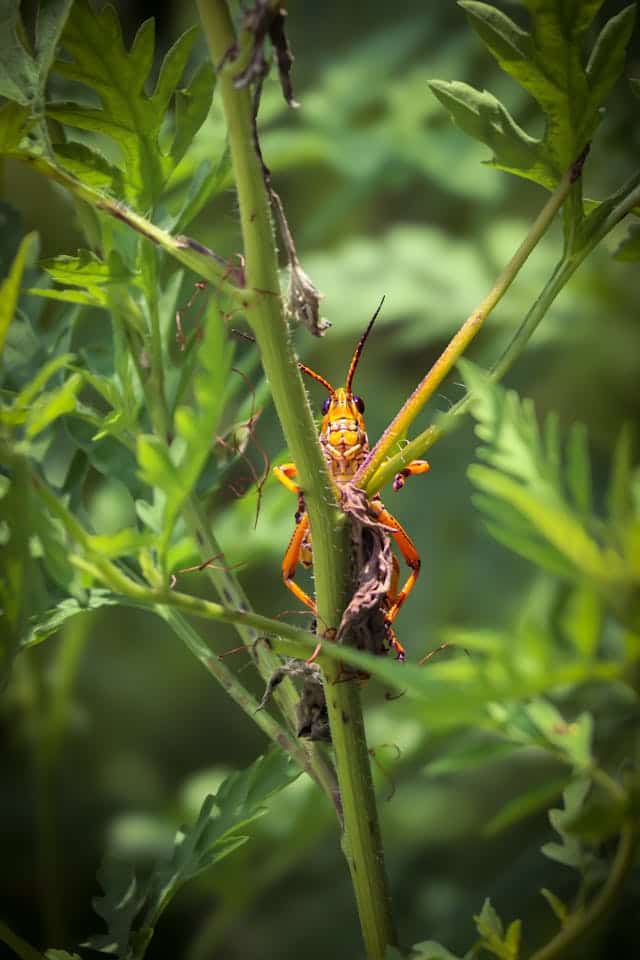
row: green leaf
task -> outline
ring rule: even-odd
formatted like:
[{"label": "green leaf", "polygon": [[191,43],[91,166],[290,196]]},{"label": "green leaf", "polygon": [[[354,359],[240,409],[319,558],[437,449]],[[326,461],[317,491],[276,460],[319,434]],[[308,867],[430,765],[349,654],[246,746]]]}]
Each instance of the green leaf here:
[{"label": "green leaf", "polygon": [[526,0],[531,19],[531,31],[526,31],[495,6],[474,0],[461,0],[460,5],[466,13],[470,23],[500,67],[537,101],[545,117],[545,132],[541,141],[532,140],[508,115],[504,107],[485,92],[474,91],[461,85],[439,84],[436,93],[450,112],[455,122],[471,136],[489,145],[494,151],[492,165],[537,182],[552,189],[592,136],[601,119],[601,108],[623,68],[625,51],[633,28],[635,5],[628,7],[606,23],[595,43],[587,64],[583,62],[584,38],[602,0],[577,4],[570,0]]},{"label": "green leaf", "polygon": [[35,55],[31,55],[18,33],[20,10],[20,0],[0,0],[0,20],[2,27],[0,34],[0,95],[25,106],[39,107],[45,84],[59,38],[73,0],[48,0],[40,5],[36,22]]},{"label": "green leaf", "polygon": [[488,836],[493,836],[543,809],[547,809],[551,801],[561,794],[568,781],[566,776],[524,791],[512,800],[504,804],[500,812],[488,821],[483,828],[483,833]]},{"label": "green leaf", "polygon": [[99,189],[107,188],[114,194],[120,196],[123,192],[122,175],[120,170],[114,165],[94,146],[72,141],[52,144],[55,158],[59,165],[87,185]]},{"label": "green leaf", "polygon": [[165,558],[176,520],[185,501],[190,495],[211,453],[224,398],[224,392],[231,360],[232,348],[226,338],[226,331],[216,302],[213,297],[209,302],[204,337],[199,347],[198,362],[193,382],[194,402],[192,406],[178,406],[174,416],[175,437],[170,451],[155,438],[138,437],[138,456],[142,479],[151,486],[158,486],[166,495],[162,533],[158,545],[159,556]]},{"label": "green leaf", "polygon": [[563,631],[572,645],[583,658],[591,658],[595,657],[602,630],[603,618],[603,605],[601,599],[596,592],[587,587],[578,585],[570,594],[562,617],[562,623]]},{"label": "green leaf", "polygon": [[120,602],[111,592],[103,588],[95,588],[86,592],[83,603],[75,598],[68,597],[61,601],[54,607],[30,619],[28,630],[21,640],[21,648],[25,649],[40,643],[57,633],[69,619],[102,607],[116,605]]},{"label": "green leaf", "polygon": [[592,534],[596,524],[589,512],[591,505],[591,480],[586,438],[582,427],[574,426],[568,440],[564,467],[556,418],[549,414],[541,436],[531,401],[522,400],[514,393],[492,383],[486,375],[467,361],[460,361],[460,367],[472,397],[472,412],[477,421],[476,433],[483,442],[477,454],[485,463],[472,465],[468,471],[469,478],[482,495],[474,501],[488,518],[487,526],[496,538],[518,552],[556,574],[579,581],[586,576],[605,595],[612,585],[625,592],[633,574],[630,560],[618,547],[615,537],[605,530],[601,542]]},{"label": "green leaf", "polygon": [[31,485],[28,464],[23,458],[14,456],[3,448],[2,459],[11,476],[0,474],[0,530],[2,534],[2,544],[0,550],[0,609],[2,613],[3,627],[0,633],[0,686],[6,680],[22,634],[27,610],[31,560],[29,545],[31,530]]},{"label": "green leaf", "polygon": [[628,525],[633,515],[633,505],[631,496],[633,473],[633,433],[631,424],[627,422],[620,429],[614,452],[612,466],[606,496],[606,502],[608,514],[614,524],[622,529]]},{"label": "green leaf", "polygon": [[248,841],[249,837],[238,832],[267,812],[266,801],[298,777],[301,772],[284,753],[274,749],[246,769],[232,774],[222,783],[215,796],[206,796],[195,824],[178,832],[170,861],[156,863],[144,888],[140,888],[131,869],[122,865],[105,866],[98,875],[105,895],[94,902],[95,909],[107,924],[109,933],[93,937],[85,944],[93,949],[123,957],[135,946],[137,955],[142,955],[152,936],[159,918],[174,896],[184,884],[220,861]]},{"label": "green leaf", "polygon": [[63,255],[50,259],[41,261],[40,266],[55,282],[90,289],[96,286],[102,286],[112,283],[130,283],[133,274],[116,251],[110,253],[108,262],[101,259],[90,250],[79,250],[76,256]]},{"label": "green leaf", "polygon": [[575,722],[567,723],[557,709],[545,700],[536,700],[526,706],[525,710],[531,720],[548,742],[558,749],[565,756],[566,760],[578,769],[591,767],[593,760],[591,752],[591,745],[593,729],[593,720],[590,714],[584,712]]},{"label": "green leaf", "polygon": [[499,760],[512,755],[519,745],[502,740],[491,740],[487,738],[480,742],[475,742],[466,745],[461,749],[452,749],[442,756],[427,764],[424,771],[433,776],[453,773],[457,773],[485,765],[495,760]]},{"label": "green leaf", "polygon": [[0,106],[0,156],[19,153],[25,136],[35,123],[36,119],[32,114],[29,109],[11,101],[7,101]]},{"label": "green leaf", "polygon": [[470,136],[486,144],[493,152],[491,166],[523,176],[552,189],[558,179],[546,155],[542,142],[530,136],[518,125],[504,105],[488,91],[479,91],[465,83],[457,81],[449,82],[434,79],[429,85],[436,96],[449,112],[454,122]]},{"label": "green leaf", "polygon": [[589,776],[580,776],[568,785],[563,792],[563,801],[564,807],[560,809],[554,809],[549,812],[549,820],[555,831],[560,835],[561,843],[554,842],[545,844],[541,849],[542,853],[550,859],[578,870],[583,870],[586,864],[587,855],[578,839],[567,832],[566,827],[577,815],[581,810],[591,786]]},{"label": "green leaf", "polygon": [[36,234],[32,233],[25,236],[21,242],[7,277],[0,283],[0,359],[2,355],[8,329],[14,316],[18,301],[22,276],[28,261],[34,251],[37,240]]},{"label": "green leaf", "polygon": [[[48,115],[64,124],[111,138],[122,151],[125,197],[139,209],[148,210],[156,204],[172,171],[207,115],[213,90],[213,73],[208,64],[199,69],[188,87],[182,90],[178,88],[193,46],[197,31],[193,28],[184,33],[167,53],[162,63],[153,93],[147,94],[145,90],[153,64],[155,41],[153,20],[147,20],[139,29],[129,52],[125,48],[115,8],[108,5],[96,11],[87,0],[76,0],[62,38],[63,45],[72,57],[72,62],[58,60],[55,69],[65,77],[88,86],[99,95],[101,106],[96,108],[74,103],[51,104],[48,109]],[[167,149],[163,142],[162,130],[171,99],[177,95],[181,102],[176,111],[174,135]]]},{"label": "green leaf", "polygon": [[563,924],[566,920],[569,914],[569,908],[554,893],[546,888],[542,888],[540,892],[548,903],[557,919]]},{"label": "green leaf", "polygon": [[441,945],[434,941],[424,941],[413,946],[411,960],[464,960],[458,956],[455,955]]},{"label": "green leaf", "polygon": [[221,192],[227,183],[231,170],[231,155],[227,146],[216,165],[209,158],[205,158],[199,166],[189,181],[187,193],[177,214],[169,217],[162,225],[168,230],[179,233],[185,230],[189,224],[212,198]]},{"label": "green leaf", "polygon": [[625,60],[625,52],[633,31],[636,13],[636,4],[632,3],[606,22],[595,43],[586,67],[586,74],[590,90],[590,107],[594,112],[605,102],[615,83],[622,73]]},{"label": "green leaf", "polygon": [[26,435],[30,438],[34,437],[58,418],[75,410],[77,401],[77,395],[83,384],[82,374],[74,373],[67,379],[63,385],[56,390],[42,394],[37,398],[30,411],[25,424]]},{"label": "green leaf", "polygon": [[474,915],[474,919],[478,932],[483,939],[488,940],[492,939],[501,940],[504,932],[502,921],[492,905],[490,899],[486,897],[481,911],[479,915]]},{"label": "green leaf", "polygon": [[502,922],[492,905],[490,900],[486,899],[480,914],[474,916],[482,947],[502,960],[517,960],[519,953],[521,934],[521,922],[517,920],[511,923],[505,934]]},{"label": "green leaf", "polygon": [[[586,428],[582,423],[574,423],[570,431],[567,443],[567,467],[566,474],[568,490],[577,508],[584,514],[589,515],[592,509],[592,480]],[[557,483],[561,483],[560,476]]]}]

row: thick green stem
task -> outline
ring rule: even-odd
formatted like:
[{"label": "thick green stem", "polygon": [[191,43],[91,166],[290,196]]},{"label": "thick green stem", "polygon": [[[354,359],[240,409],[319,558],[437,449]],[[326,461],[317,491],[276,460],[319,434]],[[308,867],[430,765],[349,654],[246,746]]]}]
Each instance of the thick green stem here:
[{"label": "thick green stem", "polygon": [[[246,286],[259,295],[248,305],[247,313],[260,351],[263,367],[272,388],[274,403],[296,466],[313,533],[314,568],[319,634],[330,637],[338,626],[347,598],[349,582],[349,545],[345,521],[339,509],[317,439],[317,433],[290,339],[280,294],[275,244],[269,206],[260,162],[253,145],[253,108],[249,90],[234,87],[233,63],[219,72],[218,88],[222,96],[237,190],[244,243]],[[358,691],[351,683],[332,684],[328,696],[332,736],[336,749],[336,763],[343,804],[345,848],[355,889],[368,956],[381,959],[386,944],[395,940],[371,779]],[[225,0],[198,0],[199,12],[214,63],[221,63],[237,41]],[[338,667],[332,665],[326,679],[338,680]]]}]

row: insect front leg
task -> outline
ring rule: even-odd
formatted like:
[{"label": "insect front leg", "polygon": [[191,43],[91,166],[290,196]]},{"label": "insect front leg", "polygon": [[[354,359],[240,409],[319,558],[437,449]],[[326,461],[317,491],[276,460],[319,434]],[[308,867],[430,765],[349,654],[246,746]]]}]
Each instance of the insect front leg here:
[{"label": "insect front leg", "polygon": [[392,486],[394,491],[399,491],[404,486],[405,482],[408,477],[425,473],[430,470],[430,465],[427,461],[419,460],[412,461],[404,468],[395,475]]}]

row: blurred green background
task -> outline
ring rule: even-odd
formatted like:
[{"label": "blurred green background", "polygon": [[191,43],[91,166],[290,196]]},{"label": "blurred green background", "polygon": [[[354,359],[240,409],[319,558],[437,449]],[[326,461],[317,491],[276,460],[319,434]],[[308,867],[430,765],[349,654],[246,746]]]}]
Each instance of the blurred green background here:
[{"label": "blurred green background", "polygon": [[[321,309],[333,326],[320,342],[297,332],[299,356],[335,384],[341,383],[355,342],[382,296],[387,300],[358,370],[356,388],[366,401],[369,436],[375,439],[461,322],[487,291],[546,199],[543,189],[482,165],[489,152],[457,131],[427,86],[428,79],[462,80],[499,95],[529,132],[541,133],[535,105],[497,69],[453,2],[393,6],[378,1],[366,5],[292,4],[288,24],[300,110],[286,110],[273,77],[267,82],[262,111],[264,155],[285,204],[303,266],[326,296]],[[94,876],[105,849],[143,866],[169,843],[177,824],[194,817],[204,793],[228,770],[248,765],[267,746],[257,728],[230,702],[161,622],[144,612],[107,608],[70,622],[63,642],[80,664],[52,790],[57,806],[43,806],[42,754],[48,737],[29,671],[55,687],[60,637],[32,651],[30,664],[19,660],[2,709],[2,816],[5,865],[0,888],[2,911],[18,932],[38,945],[68,946],[100,928],[89,901],[98,892]],[[426,726],[407,702],[387,702],[373,683],[366,693],[388,866],[403,943],[432,937],[461,952],[474,940],[472,916],[489,895],[506,920],[521,915],[533,941],[556,924],[538,891],[545,885],[570,898],[574,876],[539,853],[551,832],[544,812],[492,836],[482,831],[520,790],[549,778],[548,762],[529,756],[494,763],[475,774],[435,776],[426,766],[449,749],[452,738]],[[359,957],[361,947],[349,882],[330,809],[303,778],[274,800],[274,811],[253,827],[256,837],[222,867],[183,892],[163,920],[148,957],[220,958]],[[492,541],[472,506],[466,470],[475,449],[471,424],[465,423],[430,452],[431,474],[410,482],[402,494],[386,493],[386,503],[408,528],[423,558],[421,579],[397,622],[399,636],[414,661],[439,644],[450,626],[510,629],[518,620],[562,617],[565,589]],[[621,422],[638,420],[639,296],[638,266],[611,258],[623,229],[590,257],[555,304],[506,383],[534,400],[540,416],[555,409],[564,427],[578,419],[587,425],[597,484],[602,481]],[[294,505],[286,491],[269,479],[255,530],[256,490],[237,500],[230,491],[219,506],[215,525],[230,563],[245,562],[239,575],[257,610],[273,616],[294,606],[279,577],[280,559],[292,528]],[[585,195],[599,199],[630,175],[640,144],[637,110],[623,80],[614,93],[586,169]],[[21,167],[6,166],[3,194],[22,214],[26,228],[40,230],[43,256],[74,252],[82,242],[65,196]],[[555,227],[536,251],[469,355],[480,364],[495,359],[544,282],[561,250],[560,230]],[[204,211],[189,232],[225,256],[242,249],[235,200],[231,188]],[[196,17],[190,4],[119,4],[129,40],[145,15],[157,16],[160,52]],[[98,529],[115,529],[129,518],[130,503],[116,478],[96,481],[88,505]],[[630,956],[633,888],[607,941],[591,945],[591,957]],[[225,132],[216,102],[182,175],[187,178],[204,155],[218,156]],[[580,692],[578,700],[605,714],[603,750],[625,714],[595,689]],[[279,429],[267,405],[257,435],[272,459],[283,454]],[[58,917],[41,910],[38,878],[43,870],[58,877]],[[454,403],[463,390],[454,373],[421,420]],[[208,626],[208,639],[220,653],[237,643],[231,628]],[[636,34],[626,73],[640,76],[640,45]],[[207,582],[195,574],[183,588],[207,593]],[[603,10],[608,18],[624,5],[610,1]],[[522,16],[518,4],[504,4],[511,16]],[[310,385],[319,408],[324,393]]]}]

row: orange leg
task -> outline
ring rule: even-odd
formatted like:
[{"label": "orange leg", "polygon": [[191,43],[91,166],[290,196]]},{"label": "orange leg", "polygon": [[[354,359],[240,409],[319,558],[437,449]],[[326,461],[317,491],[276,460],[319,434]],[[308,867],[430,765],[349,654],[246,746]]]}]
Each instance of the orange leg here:
[{"label": "orange leg", "polygon": [[402,605],[413,588],[417,580],[421,563],[419,555],[411,539],[397,519],[390,514],[382,504],[374,501],[371,506],[378,520],[386,526],[391,527],[390,532],[411,572],[400,592],[391,599],[391,603],[387,615],[387,620],[389,624],[393,623]]},{"label": "orange leg", "polygon": [[282,561],[282,575],[285,586],[302,602],[306,605],[315,613],[317,608],[315,602],[293,579],[300,559],[301,547],[309,528],[308,514],[303,513],[297,522],[292,536]]},{"label": "orange leg", "polygon": [[297,468],[292,462],[273,467],[273,474],[289,491],[297,495],[301,493],[301,489],[299,485],[294,482],[292,478],[297,475]]},{"label": "orange leg", "polygon": [[394,491],[399,491],[404,486],[406,479],[410,476],[426,473],[430,470],[430,464],[426,461],[416,460],[410,462],[406,467],[395,475],[392,486]]}]

